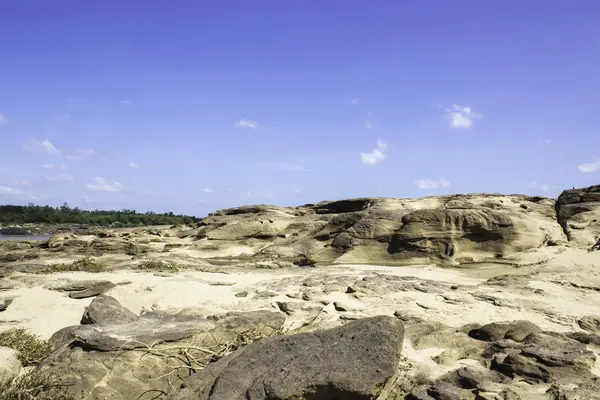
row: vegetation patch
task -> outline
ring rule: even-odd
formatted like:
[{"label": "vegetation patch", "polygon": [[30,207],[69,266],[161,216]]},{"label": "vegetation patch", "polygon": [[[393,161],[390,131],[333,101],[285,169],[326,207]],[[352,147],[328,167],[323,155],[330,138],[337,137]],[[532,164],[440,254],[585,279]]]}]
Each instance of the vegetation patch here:
[{"label": "vegetation patch", "polygon": [[76,397],[68,391],[68,385],[59,374],[43,371],[39,369],[35,369],[29,373],[25,374],[3,383],[0,383],[0,399],[7,400],[76,400]]},{"label": "vegetation patch", "polygon": [[40,338],[34,334],[22,328],[15,328],[0,333],[0,346],[10,348],[16,350],[18,353],[18,359],[24,367],[35,365],[37,365],[51,354],[52,349],[48,342]]},{"label": "vegetation patch", "polygon": [[181,268],[176,264],[165,260],[157,259],[153,259],[147,260],[141,262],[135,269],[142,270],[154,270],[175,272],[179,272]]},{"label": "vegetation patch", "polygon": [[107,271],[107,268],[104,264],[100,263],[95,259],[91,257],[87,257],[78,260],[71,263],[64,263],[52,264],[47,267],[40,270],[36,273],[45,274],[61,272],[82,271],[87,272],[98,273]]}]

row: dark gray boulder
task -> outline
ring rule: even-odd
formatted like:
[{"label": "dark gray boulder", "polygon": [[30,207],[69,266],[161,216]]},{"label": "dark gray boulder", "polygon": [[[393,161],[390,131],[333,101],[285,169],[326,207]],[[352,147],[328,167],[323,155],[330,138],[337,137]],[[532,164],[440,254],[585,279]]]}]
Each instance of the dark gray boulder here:
[{"label": "dark gray boulder", "polygon": [[120,304],[117,300],[110,296],[106,295],[99,295],[86,307],[80,323],[83,325],[88,324],[124,324],[136,320],[138,316]]},{"label": "dark gray boulder", "polygon": [[484,341],[494,341],[504,339],[510,339],[519,342],[523,341],[529,334],[536,332],[540,332],[541,328],[529,321],[521,320],[516,321],[504,322],[496,322],[485,325],[479,328],[474,329],[469,332],[469,336],[476,339]]},{"label": "dark gray boulder", "polygon": [[340,399],[356,400],[373,399],[397,369],[401,354],[404,332],[403,323],[394,317],[379,316],[359,320],[326,331],[274,337],[249,345],[211,365],[186,381],[181,389],[172,396],[172,400],[241,400],[245,399],[294,400],[309,399],[313,400]]}]

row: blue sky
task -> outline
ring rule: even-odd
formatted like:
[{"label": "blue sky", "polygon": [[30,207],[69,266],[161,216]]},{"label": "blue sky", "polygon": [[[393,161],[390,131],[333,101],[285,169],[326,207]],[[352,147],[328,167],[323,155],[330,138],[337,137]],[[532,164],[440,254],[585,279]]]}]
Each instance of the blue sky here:
[{"label": "blue sky", "polygon": [[290,0],[156,1],[3,0],[0,15],[0,203],[70,204],[84,208],[127,208],[188,213],[200,216],[215,209],[251,203],[290,205],[361,196],[413,197],[451,193],[492,192],[556,196],[562,189],[600,183],[600,1],[502,1]]}]

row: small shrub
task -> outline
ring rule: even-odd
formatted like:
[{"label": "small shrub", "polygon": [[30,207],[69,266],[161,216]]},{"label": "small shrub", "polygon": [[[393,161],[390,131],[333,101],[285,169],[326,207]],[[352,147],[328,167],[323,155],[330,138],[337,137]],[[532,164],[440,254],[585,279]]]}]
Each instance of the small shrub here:
[{"label": "small shrub", "polygon": [[5,400],[76,400],[73,394],[70,393],[67,388],[69,385],[64,382],[60,375],[36,369],[31,372],[20,376],[6,382],[0,384],[0,399]]},{"label": "small shrub", "polygon": [[181,269],[175,264],[165,260],[155,259],[147,260],[140,263],[135,269],[142,270],[155,270],[168,271],[177,272]]},{"label": "small shrub", "polygon": [[48,342],[22,328],[15,328],[0,333],[0,346],[11,348],[17,351],[19,360],[24,367],[40,364],[39,363],[49,356],[52,350]]},{"label": "small shrub", "polygon": [[104,272],[108,269],[105,265],[100,263],[91,257],[87,257],[70,263],[66,263],[52,264],[45,268],[39,271],[38,273],[45,274],[60,272],[82,271],[96,273]]}]

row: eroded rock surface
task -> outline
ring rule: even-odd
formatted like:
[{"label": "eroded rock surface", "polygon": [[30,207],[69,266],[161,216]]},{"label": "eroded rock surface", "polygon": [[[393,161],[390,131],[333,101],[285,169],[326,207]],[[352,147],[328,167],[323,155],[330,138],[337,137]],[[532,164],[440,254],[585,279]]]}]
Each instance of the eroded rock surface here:
[{"label": "eroded rock surface", "polygon": [[401,353],[404,334],[402,323],[393,317],[382,316],[359,320],[337,328],[321,332],[275,337],[252,344],[208,367],[185,382],[185,387],[171,398],[177,400],[199,399],[218,400],[269,399],[274,400],[307,399],[373,399],[396,371]]},{"label": "eroded rock surface", "polygon": [[570,241],[574,244],[589,248],[597,244],[600,239],[600,184],[586,188],[566,190],[562,192],[557,201],[556,206],[559,222],[565,231]]}]

